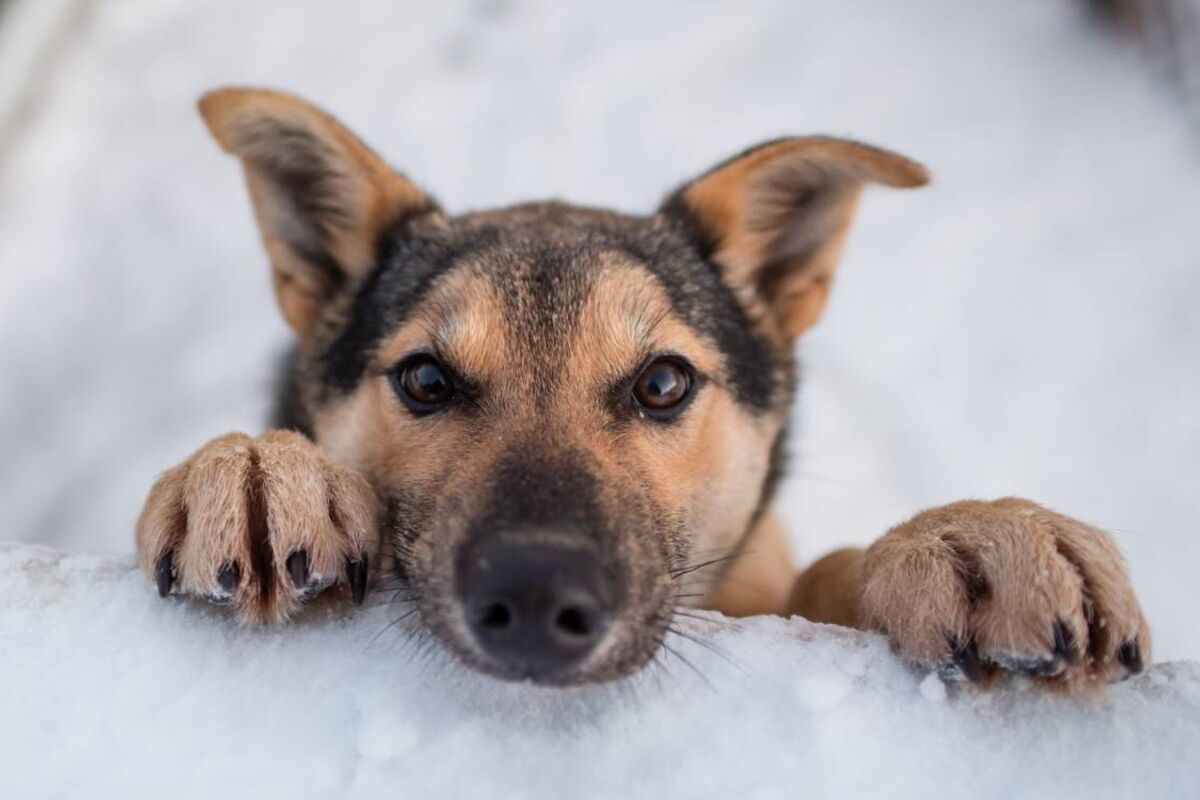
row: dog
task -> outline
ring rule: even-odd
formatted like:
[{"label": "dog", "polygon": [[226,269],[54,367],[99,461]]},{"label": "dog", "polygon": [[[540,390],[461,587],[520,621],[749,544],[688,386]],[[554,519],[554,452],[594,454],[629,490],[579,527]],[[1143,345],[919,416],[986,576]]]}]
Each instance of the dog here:
[{"label": "dog", "polygon": [[453,216],[325,112],[292,95],[231,87],[202,96],[198,109],[219,146],[240,160],[269,262],[277,304],[296,339],[280,380],[273,430],[258,436],[235,433],[214,439],[154,483],[135,529],[140,563],[158,591],[230,605],[241,622],[283,621],[317,596],[361,605],[369,585],[400,586],[421,624],[464,664],[499,678],[566,686],[629,676],[655,657],[678,608],[701,607],[731,615],[784,614],[882,632],[901,656],[986,686],[1002,675],[1023,674],[1045,687],[1093,687],[1140,672],[1150,655],[1150,635],[1118,549],[1101,530],[1023,499],[969,500],[925,511],[885,533],[867,549],[837,550],[796,574],[770,504],[783,469],[787,415],[798,384],[793,342],[821,317],[859,195],[868,184],[911,189],[929,181],[925,167],[896,153],[852,141],[821,136],[782,138],[746,150],[679,187],[648,217],[546,201]]}]

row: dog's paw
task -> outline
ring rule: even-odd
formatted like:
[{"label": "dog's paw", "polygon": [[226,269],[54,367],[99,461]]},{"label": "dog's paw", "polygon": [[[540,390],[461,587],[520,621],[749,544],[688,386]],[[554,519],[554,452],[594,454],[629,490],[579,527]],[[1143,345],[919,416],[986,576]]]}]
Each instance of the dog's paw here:
[{"label": "dog's paw", "polygon": [[140,562],[162,596],[177,592],[233,607],[244,622],[285,620],[304,601],[335,585],[347,586],[355,603],[362,603],[367,580],[369,555],[376,538],[376,499],[365,478],[326,459],[317,446],[298,433],[275,430],[256,438],[233,433],[210,441],[185,462],[163,474],[151,490],[137,524],[136,538]]},{"label": "dog's paw", "polygon": [[1106,533],[1023,499],[1009,498],[992,502],[966,501],[926,511],[892,530],[868,549],[863,565],[862,619],[866,626],[887,634],[896,648],[908,658],[984,684],[999,672],[1020,673],[1073,688],[1092,682],[1116,680],[1141,671],[1150,658],[1149,632],[1119,552]]}]

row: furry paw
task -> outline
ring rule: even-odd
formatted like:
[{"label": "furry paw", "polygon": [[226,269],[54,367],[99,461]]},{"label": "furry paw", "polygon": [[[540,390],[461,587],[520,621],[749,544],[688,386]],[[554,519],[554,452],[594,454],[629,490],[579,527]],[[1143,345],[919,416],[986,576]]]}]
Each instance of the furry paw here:
[{"label": "furry paw", "polygon": [[914,660],[984,684],[1000,672],[1019,673],[1074,688],[1091,682],[1117,680],[1142,671],[1150,656],[1150,635],[1118,549],[1104,532],[1025,500],[1008,498],[992,502],[966,501],[929,510],[896,527],[870,547],[863,563],[862,617],[867,626],[887,634],[900,653]]},{"label": "furry paw", "polygon": [[199,597],[214,603],[233,606],[242,621],[278,621],[287,618],[304,601],[338,584],[348,587],[355,603],[362,603],[368,574],[368,556],[376,537],[376,501],[369,484],[359,475],[326,459],[315,444],[296,432],[274,431],[255,438],[232,433],[209,442],[185,462],[163,474],[151,490],[137,524],[136,538],[140,564],[163,596],[173,593]]}]

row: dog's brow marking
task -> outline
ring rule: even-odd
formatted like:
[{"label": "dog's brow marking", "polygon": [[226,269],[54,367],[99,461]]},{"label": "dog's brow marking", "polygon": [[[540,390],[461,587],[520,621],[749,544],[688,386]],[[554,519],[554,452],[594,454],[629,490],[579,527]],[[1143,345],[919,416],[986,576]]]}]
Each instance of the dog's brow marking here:
[{"label": "dog's brow marking", "polygon": [[654,276],[630,261],[625,253],[609,253],[604,269],[598,276],[581,312],[575,341],[570,346],[576,365],[577,380],[592,385],[605,385],[637,377],[630,374],[655,353],[669,353],[687,358],[705,379],[723,372],[724,365],[719,349],[678,317],[665,290]]}]

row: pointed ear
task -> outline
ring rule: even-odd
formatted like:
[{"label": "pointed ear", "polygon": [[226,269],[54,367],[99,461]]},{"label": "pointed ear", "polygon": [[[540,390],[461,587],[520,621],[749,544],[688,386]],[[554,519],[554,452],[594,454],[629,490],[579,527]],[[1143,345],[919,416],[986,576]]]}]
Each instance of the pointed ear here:
[{"label": "pointed ear", "polygon": [[287,322],[303,337],[309,331],[324,306],[341,291],[366,275],[374,264],[379,237],[390,226],[410,216],[436,210],[435,204],[408,180],[387,165],[335,119],[309,103],[288,94],[264,90],[229,88],[209,92],[199,100],[199,111],[221,147],[241,160],[261,235],[273,268],[273,281],[278,303]]},{"label": "pointed ear", "polygon": [[823,137],[787,138],[763,144],[725,162],[680,188],[666,200],[659,213],[680,223],[699,243],[705,255],[719,265],[725,279],[748,309],[766,310],[766,318],[784,338],[795,338],[820,318],[861,187],[872,182],[901,188],[918,187],[928,182],[928,171],[916,162],[887,151],[851,141]]}]

